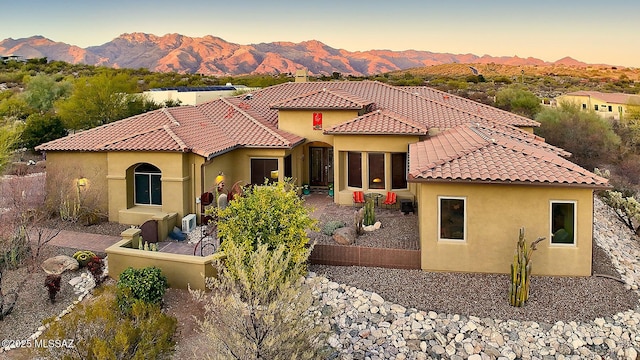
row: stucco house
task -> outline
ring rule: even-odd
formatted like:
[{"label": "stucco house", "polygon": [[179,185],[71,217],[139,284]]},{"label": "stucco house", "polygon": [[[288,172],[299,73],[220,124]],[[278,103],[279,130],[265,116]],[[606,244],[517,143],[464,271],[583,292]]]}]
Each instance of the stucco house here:
[{"label": "stucco house", "polygon": [[217,99],[200,105],[161,109],[81,132],[39,146],[37,150],[47,152],[47,171],[57,170],[85,178],[93,185],[105,189],[102,204],[112,221],[137,225],[150,218],[176,214],[178,219],[190,214],[200,215],[199,195],[212,189],[219,174],[224,174],[226,184],[242,181],[246,184],[261,184],[266,179],[294,178],[297,184],[324,187],[332,183],[335,189],[334,202],[351,206],[354,190],[384,195],[391,190],[399,198],[417,204],[423,269],[437,271],[508,272],[519,228],[525,226],[530,237],[545,236],[550,240],[539,245],[534,273],[560,275],[591,275],[593,190],[607,186],[607,181],[568,161],[567,151],[551,146],[532,133],[538,122],[520,116],[426,87],[396,87],[374,81],[356,82],[301,82],[281,84],[236,97]]},{"label": "stucco house", "polygon": [[628,106],[633,105],[640,106],[640,96],[638,95],[619,93],[605,93],[597,91],[575,91],[557,97],[555,102],[559,105],[563,103],[574,104],[578,106],[583,110],[592,110],[602,117],[608,119],[621,120],[628,111]]}]

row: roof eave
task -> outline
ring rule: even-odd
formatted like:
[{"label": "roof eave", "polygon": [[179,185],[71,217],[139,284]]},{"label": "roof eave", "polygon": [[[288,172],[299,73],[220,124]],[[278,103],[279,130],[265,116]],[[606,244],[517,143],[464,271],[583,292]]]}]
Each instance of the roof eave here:
[{"label": "roof eave", "polygon": [[546,187],[560,187],[583,188],[587,188],[597,190],[605,190],[613,188],[610,184],[592,184],[570,183],[548,182],[526,181],[516,181],[494,180],[466,179],[421,178],[409,175],[407,181],[414,183],[420,183],[424,182],[433,183],[440,183],[481,184],[520,185],[537,186]]}]

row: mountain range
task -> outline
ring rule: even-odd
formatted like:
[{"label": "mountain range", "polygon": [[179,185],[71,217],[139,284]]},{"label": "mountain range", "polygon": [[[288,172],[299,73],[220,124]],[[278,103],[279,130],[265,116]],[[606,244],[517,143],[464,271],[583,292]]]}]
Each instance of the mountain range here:
[{"label": "mountain range", "polygon": [[42,36],[17,39],[10,38],[0,41],[0,55],[18,55],[27,58],[44,58],[63,61],[74,64],[80,63],[118,68],[145,68],[157,72],[195,73],[218,76],[226,75],[295,73],[296,69],[307,68],[310,74],[327,75],[337,72],[343,75],[365,76],[412,68],[454,63],[497,64],[522,66],[527,65],[544,66],[548,65],[587,66],[587,64],[568,57],[550,63],[536,58],[504,57],[495,57],[486,55],[438,53],[417,50],[395,51],[388,50],[350,51],[333,48],[321,42],[313,40],[298,43],[286,42],[276,42],[245,45],[230,43],[216,36],[190,37],[178,34],[157,35],[142,33],[126,33],[102,45],[84,48],[51,40]]}]

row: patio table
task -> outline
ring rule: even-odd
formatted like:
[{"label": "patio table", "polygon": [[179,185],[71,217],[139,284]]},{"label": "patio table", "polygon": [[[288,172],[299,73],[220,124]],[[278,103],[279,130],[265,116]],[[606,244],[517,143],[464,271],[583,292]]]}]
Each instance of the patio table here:
[{"label": "patio table", "polygon": [[374,201],[374,205],[377,207],[379,207],[380,203],[380,198],[381,200],[384,196],[385,195],[378,193],[373,192],[369,193],[366,193],[365,196],[365,201],[369,199],[371,199]]}]

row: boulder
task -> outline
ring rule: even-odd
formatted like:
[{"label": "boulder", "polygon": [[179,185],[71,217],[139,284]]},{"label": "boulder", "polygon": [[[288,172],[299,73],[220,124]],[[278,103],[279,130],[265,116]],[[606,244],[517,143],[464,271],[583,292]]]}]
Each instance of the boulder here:
[{"label": "boulder", "polygon": [[44,261],[41,266],[46,273],[49,274],[59,275],[68,270],[76,270],[79,268],[79,264],[77,260],[72,257],[65,255],[60,255],[53,257],[49,258]]},{"label": "boulder", "polygon": [[350,245],[354,243],[356,238],[356,230],[351,227],[341,227],[343,228],[336,229],[333,235],[333,239],[338,243],[342,245]]}]

